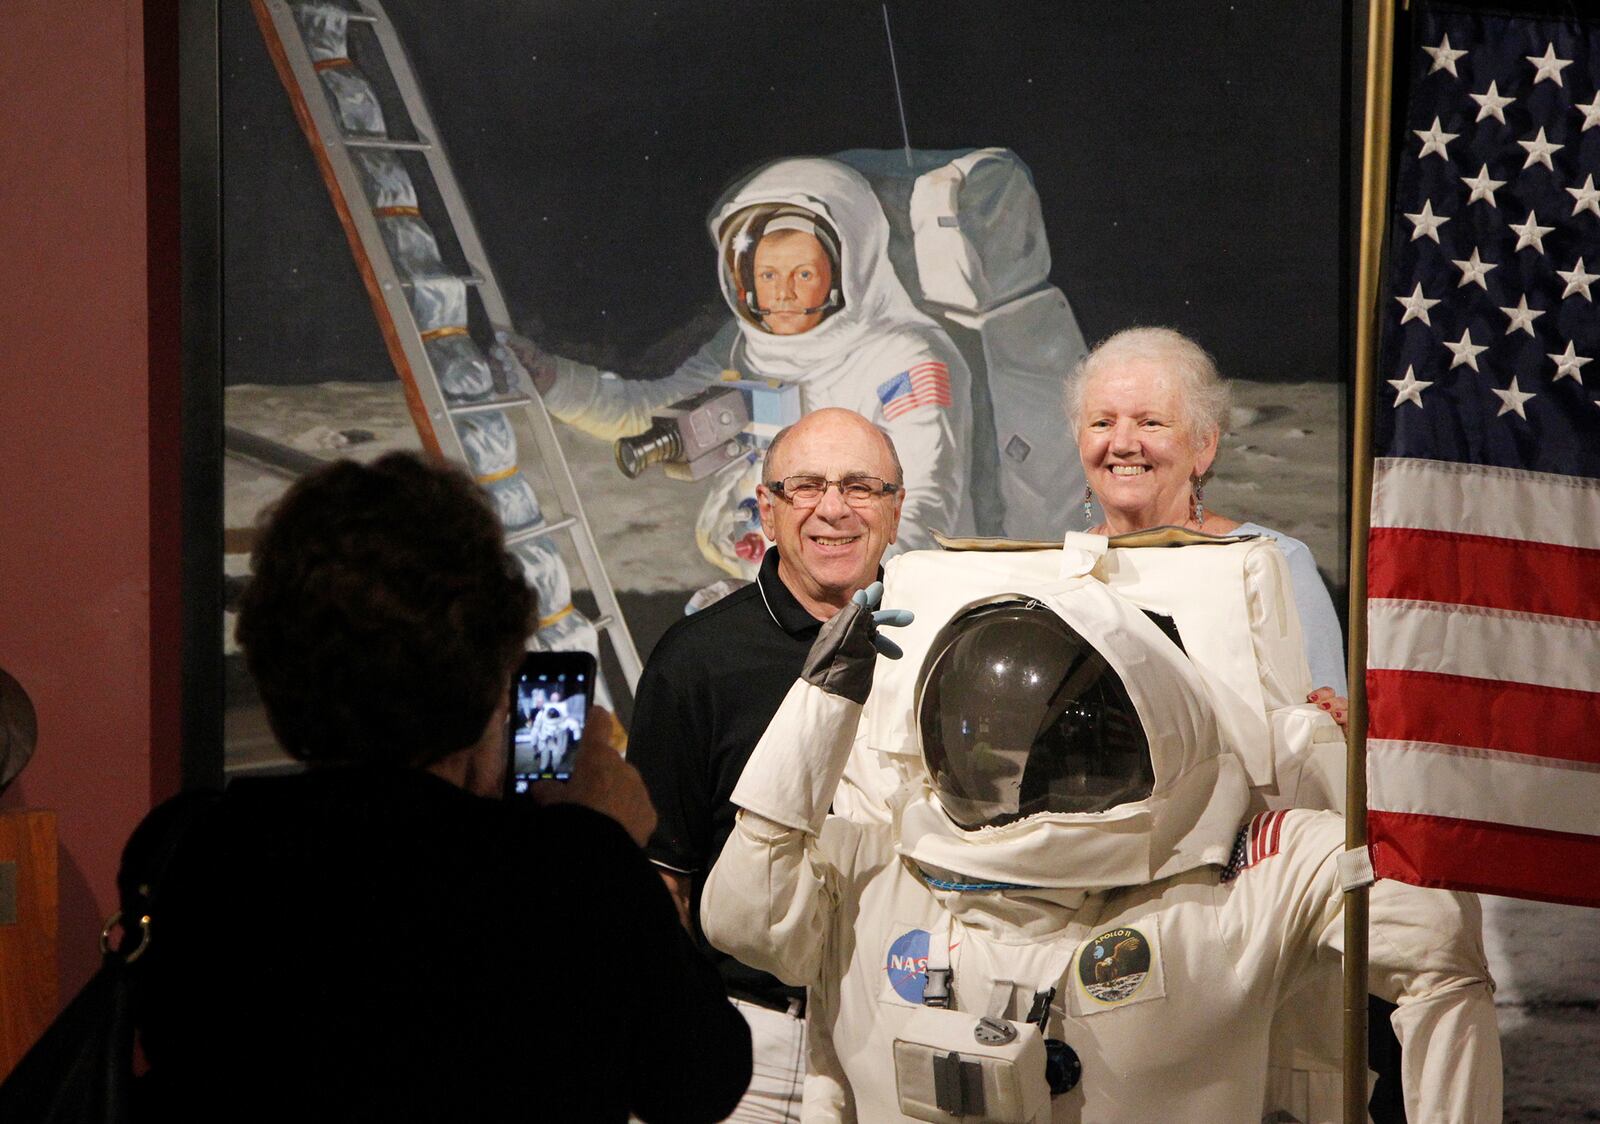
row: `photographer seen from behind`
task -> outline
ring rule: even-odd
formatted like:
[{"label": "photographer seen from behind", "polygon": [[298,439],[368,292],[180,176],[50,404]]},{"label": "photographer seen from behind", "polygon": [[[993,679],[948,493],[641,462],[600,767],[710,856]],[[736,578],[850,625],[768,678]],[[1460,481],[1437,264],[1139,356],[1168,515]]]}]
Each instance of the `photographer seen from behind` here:
[{"label": "photographer seen from behind", "polygon": [[298,482],[277,506],[260,537],[237,631],[279,743],[309,767],[302,775],[240,779],[185,835],[152,900],[152,938],[139,1014],[149,1072],[142,1084],[147,1119],[482,1120],[714,1121],[733,1109],[751,1074],[748,1029],[678,923],[671,900],[639,848],[656,819],[638,773],[609,746],[612,723],[603,710],[592,713],[571,781],[536,784],[529,796],[500,799],[506,767],[508,688],[537,609],[486,499],[462,472],[393,453],[368,466],[343,461]]}]

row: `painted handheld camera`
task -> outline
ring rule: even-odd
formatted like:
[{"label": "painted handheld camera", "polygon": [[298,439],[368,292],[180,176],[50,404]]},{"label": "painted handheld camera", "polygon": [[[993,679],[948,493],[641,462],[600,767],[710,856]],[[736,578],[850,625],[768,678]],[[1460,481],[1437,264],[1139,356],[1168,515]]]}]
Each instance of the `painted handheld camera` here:
[{"label": "painted handheld camera", "polygon": [[733,379],[713,385],[652,415],[652,427],[642,434],[617,440],[614,447],[616,463],[624,475],[634,480],[652,464],[660,463],[669,477],[691,481],[701,480],[752,452],[763,452],[777,431],[800,418],[799,389],[796,385]]}]

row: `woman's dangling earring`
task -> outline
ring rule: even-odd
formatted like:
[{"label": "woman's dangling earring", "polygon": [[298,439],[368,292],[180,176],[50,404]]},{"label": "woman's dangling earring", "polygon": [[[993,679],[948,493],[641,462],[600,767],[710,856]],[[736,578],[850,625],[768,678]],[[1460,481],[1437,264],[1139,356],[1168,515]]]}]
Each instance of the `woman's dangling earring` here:
[{"label": "woman's dangling earring", "polygon": [[1086,486],[1083,501],[1083,512],[1086,530],[1093,525],[1092,506],[1092,489]]},{"label": "woman's dangling earring", "polygon": [[1205,519],[1205,510],[1203,502],[1203,481],[1197,476],[1192,478],[1193,514],[1197,529],[1202,529]]}]

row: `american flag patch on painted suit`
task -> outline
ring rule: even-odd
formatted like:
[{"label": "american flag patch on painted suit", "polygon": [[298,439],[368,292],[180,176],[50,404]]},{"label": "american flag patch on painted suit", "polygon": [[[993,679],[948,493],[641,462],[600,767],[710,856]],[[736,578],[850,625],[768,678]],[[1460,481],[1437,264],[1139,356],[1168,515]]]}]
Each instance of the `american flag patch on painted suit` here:
[{"label": "american flag patch on painted suit", "polygon": [[951,405],[950,385],[947,365],[937,361],[924,361],[894,376],[880,385],[876,392],[882,406],[884,419],[890,421],[923,406],[947,408]]}]

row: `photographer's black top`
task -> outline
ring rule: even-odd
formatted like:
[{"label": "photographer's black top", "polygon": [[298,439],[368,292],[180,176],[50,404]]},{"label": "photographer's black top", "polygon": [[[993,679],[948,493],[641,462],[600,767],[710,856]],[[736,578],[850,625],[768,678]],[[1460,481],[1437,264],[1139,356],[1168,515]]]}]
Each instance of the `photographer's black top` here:
[{"label": "photographer's black top", "polygon": [[653,650],[639,681],[627,759],[641,771],[660,817],[646,853],[657,865],[692,876],[691,914],[698,942],[716,965],[731,995],[780,1009],[805,995],[803,989],[787,987],[770,975],[745,965],[707,945],[697,919],[704,882],[733,828],[736,809],[729,800],[749,755],[800,672],[821,623],[801,606],[777,575],[777,549],[767,550],[757,581],[671,626]]},{"label": "photographer's black top", "polygon": [[293,776],[236,780],[212,813],[185,835],[153,899],[150,950],[140,961],[138,1019],[150,1070],[141,1085],[142,1120],[530,1121],[720,1120],[736,1105],[750,1074],[749,1028],[685,935],[659,876],[615,821],[583,807],[475,797],[420,769],[330,765]]}]

